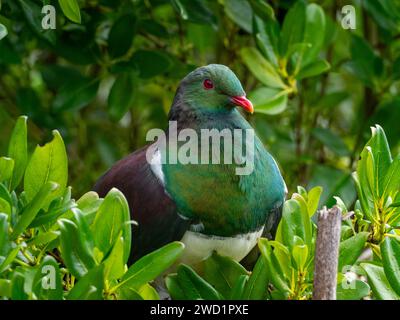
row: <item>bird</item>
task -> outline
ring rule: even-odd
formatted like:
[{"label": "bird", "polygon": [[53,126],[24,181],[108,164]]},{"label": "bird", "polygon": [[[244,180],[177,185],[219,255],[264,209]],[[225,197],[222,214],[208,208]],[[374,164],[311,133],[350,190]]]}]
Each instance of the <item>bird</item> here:
[{"label": "bird", "polygon": [[[131,218],[138,223],[132,225],[132,246],[129,263],[133,263],[145,255],[173,241],[182,241],[185,246],[180,262],[195,266],[215,252],[240,262],[256,245],[260,237],[274,233],[281,217],[283,205],[287,191],[286,185],[276,161],[266,149],[255,133],[253,140],[253,167],[250,174],[237,175],[238,162],[226,163],[221,161],[217,163],[173,163],[168,162],[168,155],[175,151],[168,143],[161,144],[154,141],[130,154],[112,166],[96,183],[93,189],[103,198],[113,188],[120,190],[126,198],[131,212]],[[242,108],[244,113],[253,113],[254,107],[247,97],[239,79],[229,67],[219,64],[212,64],[196,68],[182,79],[177,89],[168,115],[169,125],[165,132],[167,137],[172,136],[169,130],[174,123],[178,134],[188,129],[199,135],[206,130],[220,130],[251,132],[253,128],[238,109]],[[228,146],[228,141],[219,141],[221,155]],[[232,147],[246,147],[246,141],[237,140]],[[211,158],[213,151],[205,151],[205,158]],[[184,142],[180,141],[175,148],[183,147]],[[196,143],[194,150],[203,152]]]}]

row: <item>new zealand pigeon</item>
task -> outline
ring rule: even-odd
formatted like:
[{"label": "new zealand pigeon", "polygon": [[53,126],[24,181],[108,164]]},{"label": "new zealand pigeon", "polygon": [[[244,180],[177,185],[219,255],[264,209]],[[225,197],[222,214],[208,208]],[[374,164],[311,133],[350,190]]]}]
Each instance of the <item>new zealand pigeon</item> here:
[{"label": "new zealand pigeon", "polygon": [[[129,204],[132,219],[138,222],[138,226],[133,226],[132,252],[130,262],[174,240],[181,240],[185,245],[182,262],[194,265],[206,258],[214,251],[239,261],[245,257],[256,244],[259,237],[268,233],[274,232],[279,221],[286,191],[286,186],[276,163],[272,156],[267,152],[259,138],[254,135],[253,168],[251,173],[238,175],[236,171],[238,164],[234,161],[230,164],[223,161],[212,163],[212,159],[207,163],[181,163],[178,158],[177,163],[171,163],[167,155],[173,151],[169,144],[157,146],[157,141],[134,152],[118,162],[98,180],[94,188],[103,198],[112,187],[119,189],[125,196]],[[203,129],[230,130],[251,130],[253,129],[234,106],[238,106],[251,113],[253,109],[252,104],[247,98],[240,82],[234,73],[224,65],[212,64],[194,70],[181,81],[169,113],[170,126],[175,120],[178,135],[183,129],[189,129],[201,136]],[[246,138],[235,142],[233,148],[241,146],[246,150]],[[220,139],[222,156],[229,140]],[[200,150],[200,143],[196,142],[196,148],[190,150]],[[212,158],[212,146],[206,156]],[[167,138],[171,136],[170,130],[165,130]],[[178,142],[177,149],[186,142]]]}]

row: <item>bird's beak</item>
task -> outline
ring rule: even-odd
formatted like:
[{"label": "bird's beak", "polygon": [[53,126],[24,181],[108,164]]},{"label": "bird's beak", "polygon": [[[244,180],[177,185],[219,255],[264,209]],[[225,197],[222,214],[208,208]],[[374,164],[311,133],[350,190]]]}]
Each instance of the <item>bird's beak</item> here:
[{"label": "bird's beak", "polygon": [[254,108],[252,102],[245,97],[247,96],[233,96],[232,98],[231,96],[231,101],[234,105],[243,107],[243,109],[244,109],[252,114],[254,112]]}]

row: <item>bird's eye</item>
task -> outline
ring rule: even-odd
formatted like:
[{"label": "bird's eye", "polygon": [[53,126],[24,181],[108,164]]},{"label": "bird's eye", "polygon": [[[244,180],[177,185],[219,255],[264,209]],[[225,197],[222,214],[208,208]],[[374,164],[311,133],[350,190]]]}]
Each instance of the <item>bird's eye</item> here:
[{"label": "bird's eye", "polygon": [[205,79],[203,82],[203,84],[204,88],[208,90],[208,89],[212,89],[214,86],[213,82],[209,79]]}]

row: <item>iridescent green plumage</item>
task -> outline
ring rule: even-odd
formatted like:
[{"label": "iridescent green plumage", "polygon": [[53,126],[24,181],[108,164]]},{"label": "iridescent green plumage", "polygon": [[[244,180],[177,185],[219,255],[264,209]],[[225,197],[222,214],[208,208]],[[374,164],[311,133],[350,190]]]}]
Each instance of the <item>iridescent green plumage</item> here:
[{"label": "iridescent green plumage", "polygon": [[[206,152],[207,164],[161,163],[173,152],[183,151],[179,147],[186,144],[182,140],[175,149],[161,148],[156,142],[131,154],[117,163],[96,183],[95,190],[104,197],[110,189],[115,187],[122,191],[128,200],[132,219],[138,222],[138,226],[133,226],[132,257],[133,261],[173,240],[182,240],[186,247],[182,260],[187,263],[194,264],[204,259],[214,251],[240,261],[254,247],[263,230],[269,232],[279,219],[280,209],[284,199],[285,185],[275,162],[265,149],[260,140],[255,136],[254,145],[254,171],[249,175],[237,175],[236,169],[239,165],[234,162],[230,164],[212,164],[208,158],[212,155]],[[187,128],[201,136],[201,129],[231,130],[236,129],[252,129],[236,108],[237,104],[251,112],[252,106],[235,74],[227,67],[220,65],[210,65],[195,70],[183,79],[177,91],[169,116],[169,121],[176,121],[178,134]],[[245,154],[248,146],[244,139],[236,141]],[[220,151],[221,159],[227,145],[222,139]],[[147,156],[150,152],[151,159],[159,159],[160,163],[149,161]],[[199,151],[199,144],[195,149]]]},{"label": "iridescent green plumage", "polygon": [[[165,178],[164,182],[166,190],[174,201],[180,214],[196,222],[196,231],[209,235],[222,236],[231,236],[255,231],[265,224],[271,210],[282,205],[285,191],[285,186],[281,175],[275,161],[265,149],[259,138],[255,136],[254,147],[254,171],[249,175],[237,175],[235,171],[237,164],[200,164],[164,164],[162,168]],[[231,102],[228,97],[244,95],[244,91],[239,81],[232,71],[224,66],[216,65],[210,65],[187,76],[183,82],[178,92],[171,111],[170,120],[178,120],[178,128],[193,128],[201,137],[201,129],[215,129],[219,130],[252,129],[250,125],[237,110]],[[200,79],[211,78],[215,86],[215,90],[203,90]],[[224,147],[224,140],[221,139],[221,159],[223,159]],[[247,146],[244,138],[241,142],[243,153]],[[181,146],[187,142],[181,142],[177,147]]]}]

